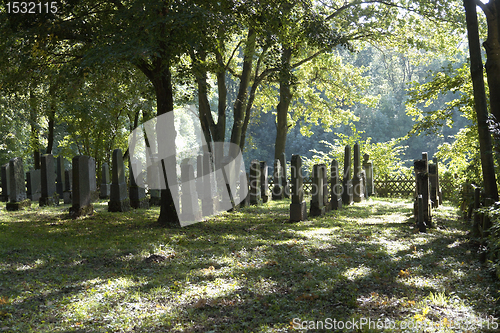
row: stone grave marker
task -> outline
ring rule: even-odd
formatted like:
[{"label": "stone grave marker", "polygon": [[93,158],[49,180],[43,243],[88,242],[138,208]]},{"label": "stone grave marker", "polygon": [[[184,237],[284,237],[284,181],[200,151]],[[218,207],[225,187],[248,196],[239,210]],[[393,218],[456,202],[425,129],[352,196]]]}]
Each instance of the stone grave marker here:
[{"label": "stone grave marker", "polygon": [[260,162],[255,159],[251,161],[250,167],[249,180],[250,190],[249,194],[250,198],[250,205],[257,205],[262,202],[261,189],[261,173]]},{"label": "stone grave marker", "polygon": [[310,204],[310,216],[321,216],[325,214],[324,189],[324,173],[326,168],[324,164],[316,164],[313,166],[312,189],[312,198]]},{"label": "stone grave marker", "polygon": [[72,204],[72,193],[73,173],[72,169],[68,169],[70,170],[65,170],[65,187],[63,192],[63,196],[64,204]]},{"label": "stone grave marker", "polygon": [[64,168],[64,160],[62,156],[58,156],[56,160],[56,190],[59,196],[59,199],[63,198],[64,186],[65,181]]},{"label": "stone grave marker", "polygon": [[273,176],[272,200],[282,200],[283,198],[283,192],[284,190],[282,184],[282,170],[281,163],[279,159],[275,159],[274,163]]},{"label": "stone grave marker", "polygon": [[112,182],[110,188],[110,200],[108,203],[108,211],[113,212],[124,212],[130,210],[130,202],[128,196],[127,185],[125,181],[125,175],[124,164],[121,149],[114,149],[112,157]]},{"label": "stone grave marker", "polygon": [[9,197],[10,201],[6,205],[6,209],[9,211],[16,211],[28,206],[31,206],[31,200],[27,199],[26,192],[26,188],[23,165],[22,158],[17,157],[9,160],[9,172],[10,184]]},{"label": "stone grave marker", "polygon": [[1,201],[5,202],[9,201],[9,197],[10,183],[9,163],[5,163],[7,164],[2,165],[1,170],[2,188],[2,192]]},{"label": "stone grave marker", "polygon": [[49,154],[45,154],[41,156],[41,196],[39,200],[39,206],[55,205],[59,205],[59,198],[58,194],[56,190],[56,176],[55,161],[53,155]]},{"label": "stone grave marker", "polygon": [[42,170],[39,169],[35,170],[31,170],[26,173],[27,191],[27,197],[32,201],[38,202],[41,196],[41,171]]},{"label": "stone grave marker", "polygon": [[302,221],[307,219],[307,209],[306,204],[304,198],[303,177],[302,170],[302,161],[300,155],[292,155],[291,166],[291,192],[292,202],[290,206],[290,221],[293,222]]},{"label": "stone grave marker", "polygon": [[353,202],[353,189],[351,177],[351,147],[348,145],[345,146],[344,163],[344,170],[342,187],[343,189],[342,197],[342,201],[344,205],[351,205]]},{"label": "stone grave marker", "polygon": [[194,170],[188,158],[187,158],[182,161],[181,166],[181,214],[180,218],[184,221],[199,221],[201,218],[199,210],[198,197],[196,190],[196,183],[194,175]]},{"label": "stone grave marker", "polygon": [[74,157],[72,161],[72,205],[69,210],[70,216],[74,218],[81,216],[89,215],[93,215],[93,206],[91,202],[91,192],[89,179],[90,175],[90,165],[89,161],[91,158],[87,156],[80,155]]},{"label": "stone grave marker", "polygon": [[89,165],[89,179],[91,198],[91,202],[95,202],[98,200],[99,196],[99,192],[97,189],[96,167],[95,159],[93,157],[89,157],[88,161]]},{"label": "stone grave marker", "polygon": [[[423,220],[426,227],[432,227],[431,203],[430,202],[429,177],[428,161],[427,157],[427,153],[423,153],[422,156],[423,158],[419,160],[414,160],[414,169],[416,180],[416,195],[414,205],[414,211],[415,221]],[[422,205],[419,205],[418,200],[418,195],[422,195]],[[419,216],[420,206],[422,207],[423,216]]]},{"label": "stone grave marker", "polygon": [[367,195],[368,197],[374,195],[374,185],[373,170],[373,166],[371,161],[369,161],[369,155],[364,153],[363,158],[363,169],[365,173],[366,181],[366,189]]},{"label": "stone grave marker", "polygon": [[248,205],[249,198],[249,194],[248,181],[249,183],[248,177],[248,173],[246,173],[242,172],[241,174],[240,172],[240,187],[239,189],[240,207],[244,207]]},{"label": "stone grave marker", "polygon": [[101,178],[100,193],[99,198],[102,199],[109,199],[110,193],[110,183],[109,166],[107,163],[103,163],[101,167]]},{"label": "stone grave marker", "polygon": [[136,176],[140,178],[138,179],[134,176],[134,170],[138,170],[138,164],[134,163],[135,162],[130,162],[129,173],[129,198],[130,206],[135,209],[142,208],[149,208],[149,201],[146,195],[145,188],[138,185],[145,183],[141,178],[144,175],[141,171],[138,176]]},{"label": "stone grave marker", "polygon": [[330,202],[330,206],[331,210],[338,210],[342,208],[342,188],[339,175],[338,169],[338,162],[333,158],[331,166],[331,173],[330,198],[331,196]]}]

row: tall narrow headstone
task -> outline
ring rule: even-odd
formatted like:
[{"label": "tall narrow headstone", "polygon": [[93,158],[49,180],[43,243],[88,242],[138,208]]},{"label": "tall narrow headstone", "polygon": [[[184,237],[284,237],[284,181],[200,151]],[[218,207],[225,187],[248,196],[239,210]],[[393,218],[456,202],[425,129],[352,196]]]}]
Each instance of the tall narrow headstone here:
[{"label": "tall narrow headstone", "polygon": [[342,208],[342,188],[339,175],[338,168],[338,162],[334,158],[331,165],[331,176],[330,197],[331,195],[330,204],[331,210],[338,210]]},{"label": "tall narrow headstone", "polygon": [[317,164],[313,166],[312,191],[312,198],[310,204],[310,216],[321,216],[325,214],[324,191],[324,173],[326,168],[324,164]]},{"label": "tall narrow headstone", "polygon": [[31,200],[27,199],[26,192],[26,188],[23,165],[22,158],[18,157],[10,160],[9,165],[10,188],[9,193],[9,197],[10,201],[6,205],[6,209],[10,211],[16,211],[31,205]]},{"label": "tall narrow headstone", "polygon": [[361,163],[360,156],[360,148],[357,142],[354,146],[354,167],[353,190],[353,202],[360,202],[364,200],[364,186],[362,176],[362,171],[360,161]]},{"label": "tall narrow headstone", "polygon": [[70,170],[65,170],[65,186],[64,190],[63,195],[64,204],[72,204],[72,193],[73,173],[72,169],[68,169]]},{"label": "tall narrow headstone", "polygon": [[5,163],[7,164],[2,165],[1,170],[2,188],[2,192],[1,201],[6,202],[9,200],[10,181],[9,172],[9,163]]},{"label": "tall narrow headstone", "polygon": [[439,196],[437,186],[437,172],[436,164],[432,163],[428,163],[429,177],[429,183],[430,199],[432,207],[433,208],[438,208],[439,204]]},{"label": "tall narrow headstone", "polygon": [[416,195],[414,205],[414,209],[415,221],[419,221],[419,211],[418,196],[422,194],[422,200],[423,222],[427,227],[432,227],[431,203],[430,202],[429,177],[428,161],[427,157],[427,153],[422,153],[422,160],[414,160],[414,169],[416,180]]},{"label": "tall narrow headstone", "polygon": [[303,176],[302,171],[302,161],[300,155],[292,155],[291,166],[291,192],[292,202],[290,206],[290,222],[302,221],[307,219],[307,211],[306,204],[304,200]]},{"label": "tall narrow headstone", "polygon": [[348,144],[345,147],[344,163],[343,186],[342,201],[344,205],[351,205],[353,202],[353,189],[351,177],[351,148]]},{"label": "tall narrow headstone", "polygon": [[124,212],[130,210],[130,202],[128,196],[127,185],[125,181],[125,173],[123,160],[122,153],[120,149],[114,149],[112,157],[112,181],[110,189],[110,200],[108,203],[108,211],[113,212]]},{"label": "tall narrow headstone", "polygon": [[72,186],[72,205],[69,210],[70,216],[74,218],[81,216],[93,214],[93,206],[91,203],[91,193],[89,180],[90,174],[90,168],[89,157],[80,155],[81,156],[75,156],[72,161],[72,179],[73,177]]},{"label": "tall narrow headstone", "polygon": [[261,178],[260,182],[261,188],[261,194],[262,202],[264,203],[268,202],[269,198],[269,194],[268,173],[268,169],[267,162],[261,160],[260,164],[261,174],[260,172]]},{"label": "tall narrow headstone", "polygon": [[288,173],[286,161],[286,156],[283,152],[280,161],[282,169],[281,176],[282,176],[282,180],[281,184],[283,189],[283,194],[285,198],[290,198],[291,193],[290,190],[290,185],[288,179]]},{"label": "tall narrow headstone", "polygon": [[93,157],[89,157],[88,161],[89,165],[89,179],[91,198],[91,202],[95,202],[98,200],[99,196],[99,192],[97,189],[96,167],[95,159]]},{"label": "tall narrow headstone", "polygon": [[55,205],[59,205],[59,197],[56,191],[56,174],[55,163],[53,155],[49,154],[45,154],[41,156],[41,196],[39,200],[39,206]]},{"label": "tall narrow headstone", "polygon": [[180,218],[184,221],[199,221],[201,217],[199,210],[198,197],[196,191],[196,186],[193,167],[190,163],[189,159],[184,159],[181,164],[181,214]]},{"label": "tall narrow headstone", "polygon": [[365,173],[366,181],[366,188],[367,196],[371,196],[374,195],[374,184],[373,171],[373,167],[372,162],[369,161],[369,155],[364,153],[363,158],[363,169]]},{"label": "tall narrow headstone", "polygon": [[110,193],[110,182],[109,167],[107,163],[103,163],[101,167],[101,178],[100,193],[99,198],[102,199],[109,199]]},{"label": "tall narrow headstone", "polygon": [[211,153],[205,152],[203,155],[203,164],[202,173],[203,181],[202,179],[203,186],[202,209],[202,214],[205,218],[205,216],[210,216],[214,214],[214,203],[212,191],[212,186],[214,181],[212,163],[212,158]]},{"label": "tall narrow headstone", "polygon": [[[134,166],[135,162],[129,163],[130,166],[129,171],[129,194],[130,206],[135,209],[142,208],[149,208],[149,201],[146,195],[145,188],[138,185],[144,183],[141,177],[143,177],[143,173],[141,172],[136,177],[134,174],[134,170],[138,170],[138,166]],[[137,181],[137,177],[141,178],[141,181]]]},{"label": "tall narrow headstone", "polygon": [[58,156],[56,160],[56,190],[58,194],[60,199],[63,198],[64,186],[65,181],[64,168],[64,160],[62,156]]},{"label": "tall narrow headstone", "polygon": [[284,190],[282,186],[282,176],[281,172],[282,170],[281,163],[279,159],[275,159],[274,165],[273,176],[273,180],[272,199],[275,200],[279,200],[283,199],[283,190]]},{"label": "tall narrow headstone", "polygon": [[251,161],[250,168],[249,178],[250,192],[250,205],[257,205],[262,202],[261,189],[261,173],[260,162],[255,159]]},{"label": "tall narrow headstone", "polygon": [[248,177],[248,173],[244,172],[240,173],[240,187],[239,189],[240,207],[243,207],[248,206],[249,196],[248,181],[249,183]]},{"label": "tall narrow headstone", "polygon": [[41,196],[41,171],[42,170],[39,169],[35,170],[31,170],[26,173],[27,191],[27,196],[31,201],[35,201],[38,202]]}]

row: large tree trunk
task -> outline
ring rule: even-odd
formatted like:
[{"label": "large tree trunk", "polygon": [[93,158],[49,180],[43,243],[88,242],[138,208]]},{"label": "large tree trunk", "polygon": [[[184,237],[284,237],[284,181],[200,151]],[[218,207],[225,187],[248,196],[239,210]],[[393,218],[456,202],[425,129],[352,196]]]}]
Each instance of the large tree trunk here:
[{"label": "large tree trunk", "polygon": [[55,113],[56,115],[56,89],[55,85],[51,85],[49,89],[49,97],[48,130],[47,148],[46,153],[48,154],[52,154],[52,152],[54,141]]},{"label": "large tree trunk", "polygon": [[488,36],[483,45],[486,51],[487,59],[485,66],[487,74],[487,80],[489,88],[490,104],[490,111],[496,117],[495,122],[500,124],[500,50],[499,29],[500,19],[499,21],[500,4],[500,0],[490,0],[487,4],[483,4],[487,9],[485,13],[487,21],[488,31]]},{"label": "large tree trunk", "polygon": [[[167,188],[161,190],[161,194],[160,215],[158,219],[159,224],[166,227],[181,227],[176,208],[176,202],[178,199],[178,192],[173,188],[173,194],[169,188],[167,173],[175,175],[169,179],[177,179],[176,174],[176,167],[175,144],[169,144],[158,140],[158,151],[162,160],[163,174]],[[173,92],[170,67],[166,67],[159,72],[150,77],[156,93],[157,105],[157,116],[173,111],[174,107],[173,98]],[[167,128],[157,129],[157,133],[164,130],[168,135],[168,140],[175,142],[176,133],[174,123],[169,124],[164,124]],[[167,146],[171,148],[173,147],[173,151],[168,151],[161,153]],[[163,154],[168,154],[169,158],[164,158]],[[178,184],[170,184],[171,186]]]},{"label": "large tree trunk", "polygon": [[[483,68],[479,38],[476,5],[475,0],[464,0],[464,5],[466,13],[466,17],[468,36],[471,67],[471,76],[473,84],[475,107],[477,117],[480,148],[483,180],[484,188],[486,197],[493,201],[498,201],[498,195],[492,150],[491,136],[487,122],[488,118],[488,114],[483,74]],[[490,95],[494,93],[490,91]]]},{"label": "large tree trunk", "polygon": [[291,48],[284,48],[282,56],[282,63],[283,67],[280,76],[280,99],[277,108],[277,133],[275,143],[275,159],[280,159],[281,164],[284,168],[286,162],[282,158],[285,151],[288,127],[287,122],[288,111],[292,97],[290,83],[290,72],[289,72],[292,53]]},{"label": "large tree trunk", "polygon": [[29,96],[30,112],[31,141],[30,141],[33,151],[34,169],[41,169],[40,160],[40,149],[39,132],[37,120],[38,118],[37,106],[38,107],[35,95],[32,89],[30,88]]},{"label": "large tree trunk", "polygon": [[[240,144],[243,126],[245,114],[248,91],[253,65],[253,58],[255,51],[256,32],[251,28],[249,28],[247,40],[244,50],[244,54],[243,65],[238,94],[235,102],[233,111],[234,113],[234,122],[230,142],[236,145],[232,147],[240,147]],[[230,152],[231,156],[236,156],[235,151]]]}]

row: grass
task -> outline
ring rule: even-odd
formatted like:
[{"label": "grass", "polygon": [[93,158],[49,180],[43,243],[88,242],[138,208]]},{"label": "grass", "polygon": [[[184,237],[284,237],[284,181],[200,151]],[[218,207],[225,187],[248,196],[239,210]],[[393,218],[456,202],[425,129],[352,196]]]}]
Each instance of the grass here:
[{"label": "grass", "polygon": [[209,221],[174,230],[160,228],[155,223],[159,209],[136,210],[126,213],[107,213],[105,202],[96,203],[96,215],[74,220],[68,218],[68,206],[41,208],[37,206],[22,212],[6,212],[4,203],[0,204],[0,332],[286,332],[304,329],[329,328],[328,324],[358,323],[353,329],[342,329],[347,332],[380,332],[375,323],[389,323],[384,331],[405,332],[426,332],[483,332],[495,329],[499,312],[495,309],[499,284],[477,260],[476,248],[468,241],[468,224],[459,219],[454,208],[445,205],[434,211],[435,228],[424,234],[415,231],[410,213],[412,205],[409,200],[372,199],[306,222],[288,223],[290,201],[273,202],[218,216]]}]

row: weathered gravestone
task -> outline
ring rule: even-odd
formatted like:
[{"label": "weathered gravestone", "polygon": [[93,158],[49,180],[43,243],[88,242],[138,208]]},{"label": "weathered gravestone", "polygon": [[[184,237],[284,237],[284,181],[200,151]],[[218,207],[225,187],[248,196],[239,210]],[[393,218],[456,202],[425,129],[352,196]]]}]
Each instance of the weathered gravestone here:
[{"label": "weathered gravestone", "polygon": [[255,159],[251,161],[250,168],[249,178],[250,192],[250,205],[257,205],[262,202],[261,189],[261,173],[260,162]]},{"label": "weathered gravestone", "polygon": [[354,167],[353,190],[353,202],[361,202],[365,199],[363,194],[365,193],[363,180],[360,156],[360,148],[357,142],[354,146]]},{"label": "weathered gravestone", "polygon": [[330,210],[338,210],[342,208],[342,186],[340,182],[338,168],[338,162],[333,158],[331,166],[331,174],[330,197],[331,195],[330,204]]},{"label": "weathered gravestone", "polygon": [[72,193],[73,173],[72,169],[68,169],[70,170],[65,170],[65,186],[64,190],[63,195],[64,204],[72,204]]},{"label": "weathered gravestone", "polygon": [[199,210],[198,197],[196,190],[196,183],[194,175],[194,171],[193,167],[190,163],[189,159],[184,159],[181,164],[181,211],[180,218],[184,221],[199,221],[201,218]]},{"label": "weathered gravestone", "polygon": [[371,196],[374,195],[374,186],[373,171],[373,167],[372,162],[369,161],[369,155],[364,153],[363,158],[363,169],[365,173],[366,181],[365,185],[366,187],[367,196]]},{"label": "weathered gravestone", "polygon": [[310,216],[321,216],[325,214],[324,189],[324,176],[326,172],[326,166],[323,164],[317,164],[313,166],[312,191],[312,198],[310,204]]},{"label": "weathered gravestone", "polygon": [[203,166],[201,171],[202,173],[203,192],[202,201],[202,216],[210,216],[214,214],[214,202],[212,192],[212,186],[214,181],[212,163],[212,154],[206,151],[203,155]]},{"label": "weathered gravestone", "polygon": [[91,202],[91,191],[89,179],[90,175],[90,162],[89,164],[90,157],[81,155],[79,156],[75,156],[72,161],[72,205],[69,210],[69,215],[74,218],[81,216],[89,215],[93,215],[93,206]]},{"label": "weathered gravestone", "polygon": [[[431,205],[430,200],[428,165],[427,153],[422,153],[422,159],[418,160],[414,160],[414,169],[416,180],[416,193],[414,205],[414,216],[416,222],[422,221],[426,227],[432,227]],[[420,206],[419,204],[418,197],[420,194],[422,197],[422,202]],[[423,230],[423,226],[418,225],[419,229]],[[420,212],[421,210],[424,216],[420,216]],[[422,207],[421,209],[418,207]]]},{"label": "weathered gravestone", "polygon": [[110,189],[110,200],[108,203],[108,211],[113,212],[124,212],[130,210],[130,202],[128,196],[127,185],[125,181],[125,175],[124,164],[121,149],[114,149],[112,157],[112,181]]},{"label": "weathered gravestone", "polygon": [[6,165],[2,165],[1,170],[2,188],[2,192],[1,201],[6,202],[9,200],[10,181],[9,172],[9,163],[4,164]]},{"label": "weathered gravestone", "polygon": [[56,190],[56,176],[55,163],[53,155],[49,154],[45,154],[41,156],[41,196],[39,200],[39,206],[55,205],[59,205],[59,196]]},{"label": "weathered gravestone", "polygon": [[[146,198],[145,188],[141,187],[144,183],[143,178],[142,180],[143,174],[138,168],[138,164],[131,161],[129,169],[129,198],[130,206],[135,209],[142,208],[149,208],[149,201],[147,197]],[[136,177],[134,174],[135,169],[138,174]]]},{"label": "weathered gravestone", "polygon": [[100,193],[99,198],[102,199],[109,199],[110,193],[110,182],[109,167],[107,163],[103,163],[101,167],[101,178]]},{"label": "weathered gravestone", "polygon": [[99,196],[99,192],[97,189],[96,167],[95,159],[93,157],[89,157],[88,161],[89,163],[89,179],[91,198],[91,202],[95,202],[98,200]]},{"label": "weathered gravestone", "polygon": [[9,195],[10,201],[6,205],[6,209],[9,211],[16,211],[31,205],[31,200],[27,199],[24,172],[22,158],[18,157],[10,160],[9,165],[9,170],[10,186]]},{"label": "weathered gravestone", "polygon": [[240,184],[239,182],[240,187],[239,189],[240,207],[243,207],[248,206],[249,202],[249,194],[248,181],[249,183],[248,177],[248,173],[246,173],[242,172],[241,174],[240,172]]},{"label": "weathered gravestone", "polygon": [[292,155],[291,166],[291,193],[292,201],[290,207],[290,221],[293,222],[302,221],[307,219],[307,209],[306,204],[304,198],[303,177],[302,170],[302,161],[300,155]]},{"label": "weathered gravestone", "polygon": [[58,194],[60,199],[63,198],[64,186],[65,181],[64,168],[64,160],[62,156],[58,156],[56,160],[56,190]]},{"label": "weathered gravestone", "polygon": [[263,203],[267,203],[269,199],[269,194],[268,173],[268,169],[267,162],[263,161],[260,162],[260,166],[261,174],[260,172],[261,177],[260,181],[261,189],[261,195],[262,201]]},{"label": "weathered gravestone", "polygon": [[272,200],[279,200],[283,199],[283,192],[284,190],[282,186],[282,173],[281,175],[282,170],[281,163],[279,159],[275,159],[274,165],[273,176]]},{"label": "weathered gravestone", "polygon": [[345,147],[344,163],[343,186],[342,201],[344,205],[351,205],[353,202],[353,189],[351,177],[351,148],[348,144]]},{"label": "weathered gravestone", "polygon": [[39,169],[35,170],[31,170],[26,173],[27,193],[27,198],[31,200],[31,201],[35,201],[38,202],[41,196],[41,171],[42,170]]}]

